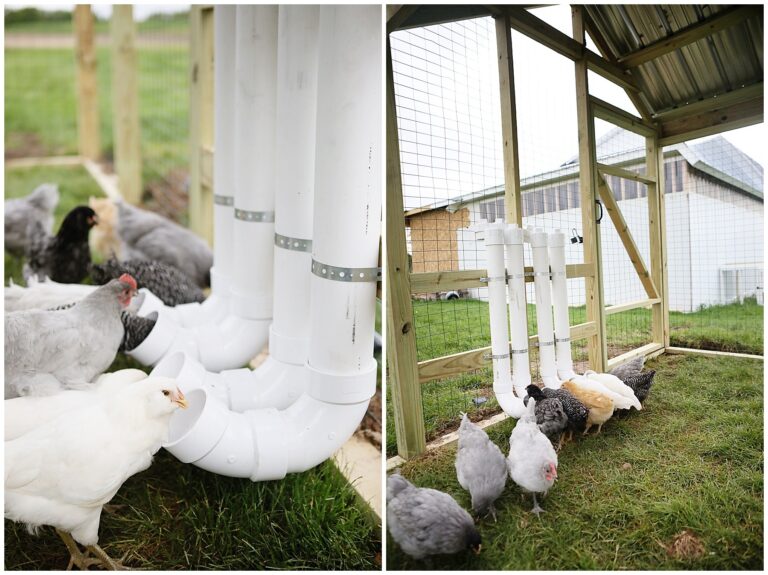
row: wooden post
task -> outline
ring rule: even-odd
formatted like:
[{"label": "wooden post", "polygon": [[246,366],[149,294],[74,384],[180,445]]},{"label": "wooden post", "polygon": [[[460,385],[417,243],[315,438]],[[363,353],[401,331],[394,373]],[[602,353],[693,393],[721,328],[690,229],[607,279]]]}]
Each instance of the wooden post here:
[{"label": "wooden post", "polygon": [[95,161],[99,159],[100,153],[99,112],[96,67],[97,63],[94,39],[94,20],[90,5],[76,5],[74,11],[74,26],[76,43],[77,76],[78,98],[78,135],[79,153],[81,157]]},{"label": "wooden post", "polygon": [[646,175],[656,179],[656,185],[648,185],[649,235],[650,240],[651,276],[657,288],[661,302],[652,306],[652,331],[653,341],[669,347],[669,310],[666,241],[665,199],[664,194],[665,187],[663,149],[658,144],[658,137],[647,137],[646,142]]},{"label": "wooden post", "polygon": [[387,378],[392,391],[398,451],[399,456],[407,459],[425,451],[426,447],[422,400],[418,372],[406,242],[400,167],[400,158],[393,78],[390,47],[387,40],[386,117],[386,165],[387,169],[386,206],[386,259],[387,273],[386,277],[387,315]]},{"label": "wooden post", "polygon": [[135,29],[132,6],[115,4],[113,8],[111,23],[112,51],[112,78],[113,130],[115,165],[120,192],[127,201],[134,204],[140,203],[142,195],[140,139],[140,131],[138,106],[137,61],[135,46]]},{"label": "wooden post", "polygon": [[[603,372],[607,367],[607,350],[603,288],[600,234],[596,219],[597,177],[594,123],[588,87],[588,66],[586,57],[575,60],[579,152],[580,192],[583,232],[584,263],[594,263],[594,277],[586,277],[586,321],[595,321],[596,333],[588,339],[588,350],[590,367],[597,372]],[[573,39],[585,45],[585,35],[583,7],[572,6]]]},{"label": "wooden post", "polygon": [[499,74],[500,97],[502,125],[505,192],[505,221],[522,227],[522,211],[516,114],[516,104],[511,32],[511,28],[508,16],[500,16],[495,19]]},{"label": "wooden post", "polygon": [[189,214],[190,228],[210,244],[213,240],[213,185],[212,169],[213,165],[214,123],[214,28],[213,6],[198,6],[191,7],[190,18],[190,98],[189,131],[190,169]]}]

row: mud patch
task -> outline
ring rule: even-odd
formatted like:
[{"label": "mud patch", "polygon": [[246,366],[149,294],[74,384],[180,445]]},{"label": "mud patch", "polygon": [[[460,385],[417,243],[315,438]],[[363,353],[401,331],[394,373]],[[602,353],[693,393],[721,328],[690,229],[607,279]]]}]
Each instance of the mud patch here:
[{"label": "mud patch", "polygon": [[691,531],[685,530],[675,536],[670,544],[665,546],[668,555],[678,560],[683,561],[693,560],[702,557],[705,553],[705,548],[699,539]]}]

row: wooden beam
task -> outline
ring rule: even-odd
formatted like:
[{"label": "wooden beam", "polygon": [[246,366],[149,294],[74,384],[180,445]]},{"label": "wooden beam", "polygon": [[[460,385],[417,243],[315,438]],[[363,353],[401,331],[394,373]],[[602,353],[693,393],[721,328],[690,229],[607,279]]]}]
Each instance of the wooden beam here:
[{"label": "wooden beam", "polygon": [[411,8],[411,5],[405,5],[387,22],[387,32],[389,33],[400,30],[418,27],[423,27],[475,18],[488,16],[494,13],[485,6],[468,4],[462,5],[453,5],[449,4],[437,5],[422,4],[417,6],[400,21],[395,24],[395,18],[399,17],[400,11]]},{"label": "wooden beam", "polygon": [[122,199],[118,185],[118,177],[114,174],[107,174],[99,164],[89,159],[85,159],[82,164],[94,180],[107,197],[114,201],[117,201]]},{"label": "wooden beam", "polygon": [[[601,239],[596,217],[596,201],[598,197],[594,124],[592,105],[589,95],[588,80],[588,67],[586,58],[575,61],[575,75],[579,154],[579,175],[583,238],[584,262],[594,264],[594,276],[585,280],[586,298],[586,318],[588,322],[594,322],[596,329],[595,334],[588,340],[589,364],[596,372],[604,372],[607,361],[607,350],[601,254]],[[572,6],[573,37],[581,46],[585,46],[584,10],[583,6]]]},{"label": "wooden beam", "polygon": [[644,262],[642,257],[610,188],[602,176],[599,176],[598,185],[600,196],[622,242],[628,256],[649,298],[654,299],[659,299],[659,293]]},{"label": "wooden beam", "polygon": [[708,357],[713,357],[717,358],[722,357],[727,357],[751,359],[763,361],[765,356],[740,353],[705,350],[688,348],[671,347],[667,347],[665,352],[672,354],[683,354],[698,355]]},{"label": "wooden beam", "polygon": [[20,168],[26,168],[40,166],[77,166],[83,164],[83,159],[79,156],[50,156],[46,157],[31,157],[6,159],[3,166],[7,169]]},{"label": "wooden beam", "polygon": [[650,343],[615,357],[608,361],[607,369],[609,371],[619,366],[640,356],[644,356],[646,359],[650,359],[664,353],[665,347],[659,343]]},{"label": "wooden beam", "polygon": [[764,83],[761,81],[751,85],[734,90],[659,113],[654,115],[654,120],[664,122],[696,115],[702,113],[711,112],[730,105],[739,104],[758,98],[763,98],[764,92]]},{"label": "wooden beam", "polygon": [[668,121],[661,123],[661,134],[659,145],[664,146],[724,132],[730,130],[763,122],[763,98],[759,97],[748,101],[730,105],[711,111],[693,115],[683,118]]},{"label": "wooden beam", "polygon": [[651,136],[656,134],[656,128],[653,124],[635,116],[617,107],[594,96],[590,96],[590,101],[595,117],[614,124],[620,127],[643,136]]},{"label": "wooden beam", "polygon": [[90,5],[76,5],[73,14],[76,43],[77,79],[78,98],[78,139],[80,156],[94,160],[98,160],[101,153],[98,96],[98,82],[96,72],[97,62],[94,37],[94,20]]},{"label": "wooden beam", "polygon": [[597,166],[599,173],[611,175],[625,179],[628,179],[636,181],[649,185],[655,184],[655,180],[628,170],[612,165],[598,163]]},{"label": "wooden beam", "polygon": [[115,4],[113,8],[111,20],[112,55],[112,102],[115,167],[118,177],[121,194],[129,203],[136,204],[140,203],[142,197],[140,132],[138,98],[137,67],[137,59],[135,45],[135,28],[132,5],[123,5]]},{"label": "wooden beam", "polygon": [[754,5],[725,9],[697,23],[684,28],[643,48],[618,58],[618,62],[630,68],[636,67],[711,35],[733,26],[748,18],[761,16],[762,8]]},{"label": "wooden beam", "polygon": [[626,91],[636,93],[641,92],[636,81],[625,68],[610,62],[590,50],[586,49],[585,54],[589,70],[593,71],[608,80],[621,87]]},{"label": "wooden beam", "polygon": [[412,5],[387,5],[387,32],[389,33],[396,30],[411,16],[412,16],[419,7],[420,6],[414,4]]},{"label": "wooden beam", "polygon": [[567,35],[537,17],[521,6],[505,5],[501,7],[512,28],[563,56],[575,61],[583,56],[584,47]]},{"label": "wooden beam", "polygon": [[386,318],[388,381],[391,386],[398,451],[399,455],[406,459],[424,452],[426,442],[421,392],[418,380],[417,358],[404,220],[399,145],[390,44],[387,38],[386,57],[386,267]]},{"label": "wooden beam", "polygon": [[495,19],[499,75],[500,100],[502,128],[505,194],[505,221],[509,223],[517,223],[521,228],[523,219],[521,196],[516,105],[511,29],[508,17],[502,16]]},{"label": "wooden beam", "polygon": [[192,6],[190,14],[190,93],[189,138],[190,169],[189,210],[190,229],[206,240],[211,245],[213,241],[213,189],[212,185],[214,130],[214,16],[213,9]]},{"label": "wooden beam", "polygon": [[[649,238],[651,277],[659,295],[660,301],[652,306],[651,327],[653,341],[668,345],[669,331],[667,271],[667,264],[665,240],[666,225],[664,213],[664,188],[657,183],[648,184],[647,191],[649,226]],[[646,140],[646,165],[647,175],[658,181],[659,172],[663,172],[663,157],[658,156],[658,138],[649,136]]]},{"label": "wooden beam", "polygon": [[631,310],[650,307],[661,302],[660,298],[655,298],[653,299],[648,299],[616,305],[606,307],[605,312],[606,315],[611,315]]},{"label": "wooden beam", "polygon": [[[418,367],[419,380],[421,384],[434,380],[462,374],[491,366],[490,352],[491,346],[480,348],[419,362]],[[587,322],[570,327],[570,339],[575,340],[593,337],[596,333],[596,327],[594,322]],[[531,335],[529,339],[529,345],[533,346],[538,340],[538,335]]]},{"label": "wooden beam", "polygon": [[[426,272],[410,274],[411,293],[433,293],[483,287],[487,287],[487,283],[479,280],[488,276],[484,268],[475,270],[469,270],[438,272]],[[567,278],[573,278],[592,277],[594,273],[594,264],[567,264],[566,269]],[[524,280],[529,283],[533,281],[533,270],[532,266],[526,266],[524,271],[528,274]]]}]

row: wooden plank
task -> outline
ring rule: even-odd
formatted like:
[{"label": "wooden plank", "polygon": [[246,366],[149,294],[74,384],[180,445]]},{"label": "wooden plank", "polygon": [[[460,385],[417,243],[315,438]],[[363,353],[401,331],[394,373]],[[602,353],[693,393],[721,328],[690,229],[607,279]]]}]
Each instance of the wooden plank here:
[{"label": "wooden plank", "polygon": [[751,359],[763,361],[765,356],[740,353],[716,351],[674,347],[667,347],[665,352],[672,354],[685,354],[698,355],[708,357],[727,357]]},{"label": "wooden plank", "polygon": [[734,90],[682,106],[661,112],[654,115],[654,120],[662,122],[683,118],[720,109],[724,107],[749,101],[758,98],[763,98],[764,92],[764,83],[761,81],[752,85]]},{"label": "wooden plank", "polygon": [[190,13],[190,99],[189,132],[190,167],[189,209],[190,229],[202,237],[211,245],[213,241],[213,177],[214,103],[214,22],[213,9],[193,6]]},{"label": "wooden plank", "polygon": [[499,74],[500,100],[502,127],[505,194],[505,221],[509,223],[516,223],[522,228],[522,212],[517,124],[516,103],[512,44],[510,23],[508,17],[500,17],[495,19]]},{"label": "wooden plank", "polygon": [[640,356],[644,356],[647,360],[659,355],[665,351],[664,345],[659,343],[650,343],[615,357],[609,360],[607,366],[608,371],[609,371],[619,366]]},{"label": "wooden plank", "polygon": [[665,146],[727,131],[763,122],[763,98],[759,97],[748,101],[729,105],[710,111],[664,122],[661,125],[661,137],[658,145]]},{"label": "wooden plank", "polygon": [[419,6],[417,5],[387,5],[386,9],[387,11],[387,32],[395,31],[410,17],[412,16]]},{"label": "wooden plank", "polygon": [[610,315],[632,310],[642,308],[647,308],[652,306],[661,302],[661,298],[656,298],[654,299],[648,299],[610,306],[606,306],[605,313],[606,315]]},{"label": "wooden plank", "polygon": [[387,382],[391,385],[398,450],[399,455],[406,459],[424,452],[426,443],[421,392],[418,379],[417,359],[406,240],[401,178],[398,133],[390,46],[387,39],[386,62],[386,257],[386,289]]},{"label": "wooden plank", "polygon": [[[575,74],[579,153],[579,173],[584,259],[585,263],[594,263],[594,277],[586,279],[586,320],[595,323],[596,329],[595,335],[588,340],[589,363],[596,372],[603,372],[607,363],[607,351],[601,254],[601,240],[596,218],[597,181],[595,139],[593,111],[588,89],[588,69],[586,60],[582,59],[575,61]],[[584,10],[583,6],[572,6],[573,38],[584,47],[586,39],[583,18]]]},{"label": "wooden plank", "polygon": [[633,68],[641,65],[725,29],[733,26],[748,18],[760,17],[762,22],[762,8],[755,6],[742,6],[721,11],[695,24],[685,27],[670,35],[631,53],[618,58],[618,61],[628,67]]},{"label": "wooden plank", "polygon": [[76,48],[78,104],[78,147],[80,156],[94,160],[98,160],[101,153],[98,96],[98,84],[96,70],[97,62],[94,37],[94,20],[90,5],[76,5],[73,16],[76,41]]},{"label": "wooden plank", "polygon": [[567,35],[537,17],[521,6],[505,5],[501,7],[512,28],[565,57],[574,60],[581,58],[584,51],[583,46]]},{"label": "wooden plank", "polygon": [[605,207],[613,223],[631,262],[632,263],[649,298],[654,299],[659,299],[659,293],[648,270],[618,205],[610,188],[602,176],[599,176],[598,183],[598,188]]},{"label": "wooden plank", "polygon": [[[479,280],[487,276],[487,270],[483,269],[469,270],[438,272],[423,272],[410,274],[411,293],[434,293],[481,287],[487,287],[486,283]],[[594,273],[594,264],[567,264],[566,269],[567,278],[573,278],[592,277]],[[526,266],[524,272],[532,274],[534,269],[530,266]],[[525,281],[529,283],[534,281],[532,276],[526,276]]]},{"label": "wooden plank", "polygon": [[[651,324],[653,341],[666,345],[669,332],[668,327],[668,310],[663,303],[667,296],[667,270],[666,251],[663,243],[665,222],[662,212],[662,204],[664,200],[663,188],[656,183],[648,185],[647,190],[649,226],[649,238],[651,273],[651,278],[662,301],[652,306]],[[659,172],[663,172],[663,157],[661,161],[657,150],[657,137],[646,138],[646,158],[647,174],[657,180]]]},{"label": "wooden plank", "polygon": [[[437,379],[442,379],[450,376],[459,375],[489,366],[491,362],[490,358],[491,346],[480,348],[419,362],[418,367],[419,380],[421,384]],[[570,339],[575,340],[593,337],[597,331],[594,322],[587,322],[570,327]],[[529,339],[529,345],[533,346],[538,340],[538,335],[531,335]]]},{"label": "wooden plank", "polygon": [[112,57],[112,102],[115,169],[118,176],[120,190],[125,200],[133,204],[140,203],[142,195],[140,133],[138,102],[137,61],[135,46],[135,28],[132,5],[114,5],[111,21]]},{"label": "wooden plank", "polygon": [[82,164],[107,197],[114,201],[122,200],[118,183],[118,177],[114,174],[107,174],[99,164],[89,159],[85,159]]},{"label": "wooden plank", "polygon": [[626,179],[634,180],[649,185],[655,184],[655,179],[650,178],[628,170],[626,170],[617,166],[598,163],[597,166],[599,172],[606,174],[615,176]]},{"label": "wooden plank", "polygon": [[365,438],[356,433],[332,456],[332,460],[338,469],[362,499],[371,509],[380,520],[383,506],[381,472],[381,451]]},{"label": "wooden plank", "polygon": [[665,189],[665,176],[663,147],[658,144],[658,139],[657,137],[656,148],[657,183],[659,211],[659,224],[662,262],[661,275],[662,317],[663,325],[661,342],[668,348],[670,344],[669,292],[667,247],[666,232],[667,226],[665,206],[666,198]]},{"label": "wooden plank", "polygon": [[596,117],[643,136],[651,136],[656,134],[656,129],[652,124],[594,96],[590,96],[590,100],[594,116]]},{"label": "wooden plank", "polygon": [[21,168],[26,168],[40,166],[77,166],[83,164],[83,159],[79,156],[53,156],[51,157],[28,157],[22,158],[6,159],[4,165],[6,169]]}]

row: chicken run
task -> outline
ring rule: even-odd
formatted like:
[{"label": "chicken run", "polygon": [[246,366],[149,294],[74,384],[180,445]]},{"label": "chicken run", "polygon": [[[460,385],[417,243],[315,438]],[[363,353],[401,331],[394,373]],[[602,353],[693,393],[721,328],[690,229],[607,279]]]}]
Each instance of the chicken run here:
[{"label": "chicken run", "polygon": [[[129,477],[147,468],[161,445],[180,460],[218,474],[258,481],[276,480],[314,468],[335,453],[357,428],[376,389],[377,363],[373,356],[381,208],[380,163],[381,25],[379,6],[315,7],[221,6],[215,7],[215,152],[213,253],[198,236],[161,216],[121,201],[99,200],[72,210],[52,236],[52,212],[58,201],[56,185],[43,184],[24,199],[6,201],[6,248],[24,256],[26,285],[6,288],[5,343],[5,516],[34,529],[53,525],[71,553],[70,567],[122,567],[97,545],[101,511]],[[120,350],[155,369],[104,373]],[[257,370],[241,369],[269,342],[270,356]],[[106,261],[97,265],[90,260],[89,232]],[[88,276],[96,285],[77,285]],[[204,299],[202,290],[210,285],[211,295]]]}]

